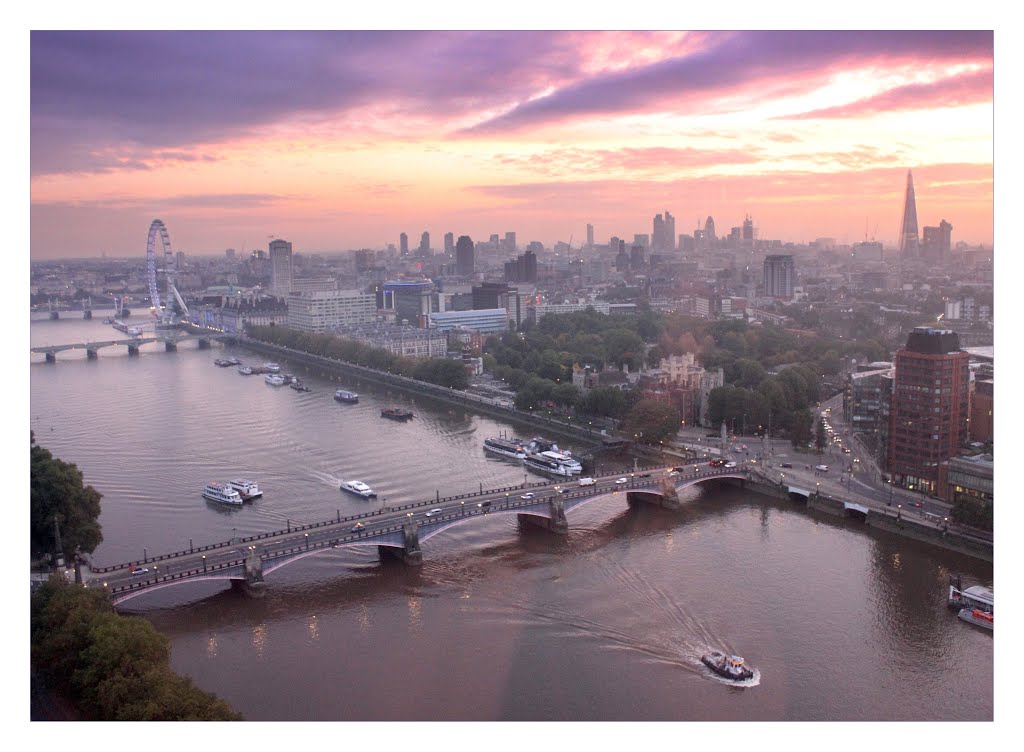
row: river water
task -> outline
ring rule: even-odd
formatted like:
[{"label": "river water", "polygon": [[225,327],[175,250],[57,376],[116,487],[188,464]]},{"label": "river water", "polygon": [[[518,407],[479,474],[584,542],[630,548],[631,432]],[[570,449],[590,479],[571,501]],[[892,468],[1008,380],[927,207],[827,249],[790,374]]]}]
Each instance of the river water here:
[{"label": "river water", "polygon": [[[264,600],[254,600],[213,582],[169,588],[126,602],[122,611],[145,616],[172,641],[172,666],[253,720],[989,720],[993,717],[993,635],[963,623],[945,605],[947,574],[959,571],[968,581],[992,584],[991,564],[735,489],[689,490],[681,512],[629,507],[620,493],[569,514],[570,534],[560,537],[497,515],[441,533],[424,543],[422,568],[379,559],[375,549],[328,551],[272,573]],[[193,342],[171,354],[154,343],[130,359],[125,348],[103,349],[93,362],[82,352],[60,353],[56,365],[31,356],[31,426],[39,443],[83,471],[86,481],[102,493],[103,542],[92,558],[106,564],[266,531],[365,510],[524,481],[521,466],[483,453],[482,439],[501,433],[532,436],[532,430],[351,379],[333,381],[283,361],[282,368],[303,377],[314,391],[302,394],[212,364],[227,352],[255,365],[265,358],[242,348],[198,350]],[[32,321],[31,345],[122,338],[101,320]],[[254,477],[265,497],[238,510],[215,506],[199,496],[205,482],[231,477]],[[749,686],[733,686],[712,677],[698,661],[711,648],[738,652],[759,673]],[[368,503],[338,491],[340,481],[354,478],[371,484],[381,497]],[[380,419],[381,406],[409,406],[416,418],[405,424]],[[341,405],[331,398],[338,386],[360,392],[359,405]]]}]

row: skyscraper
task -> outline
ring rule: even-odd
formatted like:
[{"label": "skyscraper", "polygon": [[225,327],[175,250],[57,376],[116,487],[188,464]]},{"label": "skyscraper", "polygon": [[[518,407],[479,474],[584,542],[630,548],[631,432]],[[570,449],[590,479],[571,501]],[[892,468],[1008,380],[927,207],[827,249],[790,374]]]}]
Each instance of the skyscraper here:
[{"label": "skyscraper", "polygon": [[750,216],[746,215],[745,219],[742,226],[742,237],[741,242],[744,247],[749,248],[753,247],[754,235],[754,229],[752,220]]},{"label": "skyscraper", "polygon": [[921,256],[931,261],[942,263],[948,260],[950,250],[952,225],[943,219],[938,227],[924,226],[922,233]]},{"label": "skyscraper", "polygon": [[899,247],[901,259],[908,258],[916,258],[918,254],[918,226],[915,195],[911,171],[908,170],[904,209],[900,233],[900,243]]},{"label": "skyscraper", "polygon": [[403,256],[407,256],[409,252],[408,237],[404,232],[400,234],[400,254]]},{"label": "skyscraper", "polygon": [[784,299],[792,299],[795,279],[795,267],[793,255],[767,255],[764,260],[764,293],[766,297],[772,297]]},{"label": "skyscraper", "polygon": [[594,244],[594,226],[588,223],[586,226],[587,232],[587,249],[592,249]]},{"label": "skyscraper", "polygon": [[906,346],[895,354],[895,374],[889,416],[888,469],[895,484],[934,494],[941,463],[956,455],[968,435],[969,385],[968,354],[960,350],[958,335],[952,331],[917,326],[908,337]]},{"label": "skyscraper", "polygon": [[471,276],[474,272],[475,267],[474,260],[474,244],[472,240],[469,236],[460,236],[455,246],[456,264],[456,276]]},{"label": "skyscraper", "polygon": [[455,241],[453,232],[449,232],[444,235],[444,244],[445,254],[452,254],[454,251],[454,245]]},{"label": "skyscraper", "polygon": [[419,247],[419,253],[422,255],[429,255],[430,249],[430,239],[429,232],[425,231],[421,234],[421,239]]},{"label": "skyscraper", "polygon": [[269,256],[271,268],[271,290],[274,295],[285,297],[291,292],[292,282],[292,244],[282,239],[275,239],[269,243]]},{"label": "skyscraper", "polygon": [[675,240],[676,236],[675,227],[675,218],[666,209],[665,214],[665,246],[662,250],[672,251],[675,250]]},{"label": "skyscraper", "polygon": [[651,237],[652,239],[651,246],[653,250],[658,251],[663,250],[664,246],[665,226],[664,218],[661,214],[657,214],[653,219],[652,233]]},{"label": "skyscraper", "polygon": [[671,213],[666,210],[663,215],[659,214],[654,217],[651,248],[656,251],[671,251],[675,249],[675,220]]}]

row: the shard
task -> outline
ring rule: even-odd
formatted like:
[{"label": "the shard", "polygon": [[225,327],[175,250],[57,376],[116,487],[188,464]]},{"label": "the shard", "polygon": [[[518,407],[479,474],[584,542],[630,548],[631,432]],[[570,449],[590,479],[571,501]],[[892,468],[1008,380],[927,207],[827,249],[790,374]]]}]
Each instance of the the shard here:
[{"label": "the shard", "polygon": [[915,195],[914,191],[912,175],[908,169],[907,183],[904,208],[900,234],[900,258],[917,258],[919,250],[919,242]]}]

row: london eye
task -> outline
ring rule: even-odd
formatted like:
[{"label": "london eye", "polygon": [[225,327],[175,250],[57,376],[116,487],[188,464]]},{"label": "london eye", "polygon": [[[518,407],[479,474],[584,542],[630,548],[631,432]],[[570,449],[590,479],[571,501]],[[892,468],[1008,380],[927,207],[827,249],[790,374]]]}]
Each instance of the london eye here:
[{"label": "london eye", "polygon": [[[165,324],[173,324],[175,320],[174,306],[176,301],[182,313],[187,314],[188,309],[177,290],[175,284],[176,265],[167,230],[161,219],[154,219],[150,226],[147,241],[147,277],[153,315]],[[167,288],[163,307],[161,303],[158,282],[158,273],[166,274]],[[162,251],[162,267],[158,266],[158,240]]]}]

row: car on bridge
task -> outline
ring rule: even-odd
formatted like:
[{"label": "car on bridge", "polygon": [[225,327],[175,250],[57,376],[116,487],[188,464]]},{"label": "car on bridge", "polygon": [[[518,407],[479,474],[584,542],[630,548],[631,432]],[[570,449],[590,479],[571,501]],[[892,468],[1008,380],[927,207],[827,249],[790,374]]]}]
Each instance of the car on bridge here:
[{"label": "car on bridge", "polygon": [[724,463],[724,467],[727,468],[733,468],[737,467],[737,463],[734,461],[729,461]]},{"label": "car on bridge", "polygon": [[490,507],[492,502],[490,501],[484,501],[477,504],[478,508],[488,508]]},{"label": "car on bridge", "polygon": [[725,460],[719,459],[714,459],[709,462],[710,467],[720,467],[725,464]]},{"label": "car on bridge", "polygon": [[364,528],[364,524],[360,522],[358,522],[351,528],[351,532],[356,532]]},{"label": "car on bridge", "polygon": [[829,468],[828,465],[821,464],[815,466],[815,470],[821,472],[828,472]]},{"label": "car on bridge", "polygon": [[794,466],[790,463],[781,463],[781,468],[792,469],[793,467]]},{"label": "car on bridge", "polygon": [[579,486],[586,486],[595,485],[596,483],[595,479],[591,477],[584,477],[579,479]]},{"label": "car on bridge", "polygon": [[535,493],[529,492],[524,494],[519,498],[526,500],[532,499],[535,497]]},{"label": "car on bridge", "polygon": [[622,477],[615,480],[615,484],[619,485],[628,483],[628,479],[624,477]]},{"label": "car on bridge", "polygon": [[425,517],[431,517],[438,514],[441,514],[443,510],[440,508],[434,508],[425,513]]},{"label": "car on bridge", "polygon": [[137,568],[130,571],[133,576],[148,574],[150,570],[147,568]]}]

